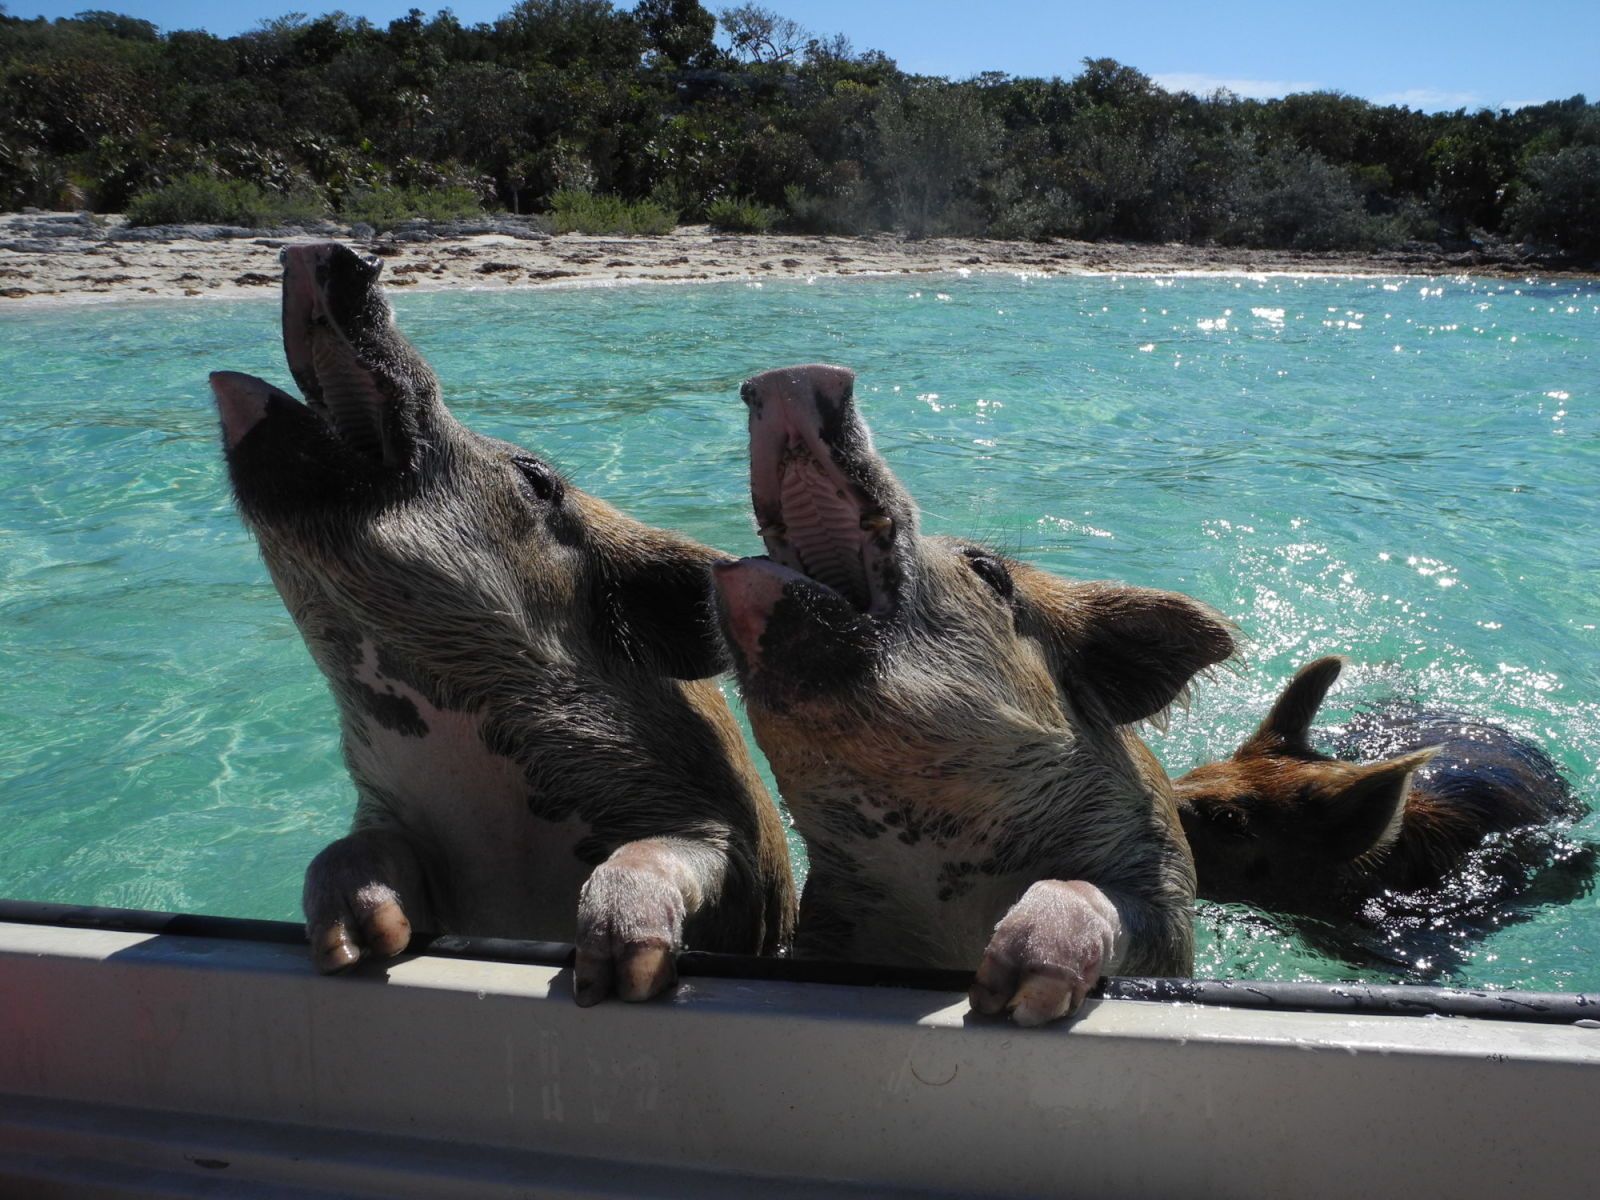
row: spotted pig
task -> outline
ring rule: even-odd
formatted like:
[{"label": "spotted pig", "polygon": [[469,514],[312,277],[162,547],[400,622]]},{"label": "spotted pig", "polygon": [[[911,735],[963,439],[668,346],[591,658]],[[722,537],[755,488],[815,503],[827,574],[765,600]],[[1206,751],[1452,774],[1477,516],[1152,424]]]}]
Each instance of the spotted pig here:
[{"label": "spotted pig", "polygon": [[238,508],[340,709],[344,754],[359,797],[351,831],[310,863],[302,897],[316,964],[326,972],[402,952],[416,929],[578,942],[574,994],[581,1005],[607,996],[644,999],[672,983],[676,948],[770,953],[789,937],[794,892],[781,825],[712,676],[724,666],[709,600],[708,567],[722,556],[681,536],[641,524],[570,484],[540,455],[469,432],[445,408],[434,372],[397,329],[378,281],[380,262],[330,243],[286,250],[281,331],[289,367],[305,403],[261,380],[232,372],[213,375],[225,456]]},{"label": "spotted pig", "polygon": [[1182,595],[1110,583],[1066,581],[967,541],[921,535],[915,503],[877,452],[853,398],[853,373],[817,364],[767,372],[746,382],[753,504],[767,554],[714,568],[719,614],[752,724],[807,847],[810,865],[796,937],[797,954],[875,963],[977,969],[970,1002],[981,1013],[1009,1012],[1020,1025],[1040,1024],[1072,1012],[1103,973],[1184,975],[1192,969],[1193,872],[1165,774],[1129,725],[1163,712],[1199,671],[1229,657],[1235,645],[1227,623]]}]

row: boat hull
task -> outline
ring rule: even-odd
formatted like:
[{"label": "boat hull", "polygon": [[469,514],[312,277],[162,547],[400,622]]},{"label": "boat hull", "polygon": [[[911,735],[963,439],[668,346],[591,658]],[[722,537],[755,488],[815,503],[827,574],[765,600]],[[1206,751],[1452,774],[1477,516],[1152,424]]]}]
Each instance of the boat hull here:
[{"label": "boat hull", "polygon": [[697,977],[657,1003],[576,1008],[567,967],[420,955],[339,978],[317,977],[297,943],[0,922],[0,1195],[177,1196],[207,1195],[542,1196],[955,1194],[1132,1196],[1565,1195],[1600,1176],[1593,1103],[1600,1090],[1600,1028],[1451,1018],[1285,1012],[1117,1000],[1090,1001],[1074,1021],[1031,1032],[972,1016],[958,993]]}]

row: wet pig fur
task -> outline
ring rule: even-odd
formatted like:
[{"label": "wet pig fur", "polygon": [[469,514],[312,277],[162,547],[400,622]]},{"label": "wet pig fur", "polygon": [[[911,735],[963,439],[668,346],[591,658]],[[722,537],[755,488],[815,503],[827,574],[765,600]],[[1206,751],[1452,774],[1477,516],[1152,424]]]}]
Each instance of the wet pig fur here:
[{"label": "wet pig fur", "polygon": [[714,568],[720,617],[752,724],[807,848],[810,866],[796,937],[797,955],[888,964],[978,969],[970,999],[977,1010],[1036,1025],[1071,1012],[1103,973],[1182,975],[1192,970],[1194,877],[1166,776],[1129,724],[1160,714],[1201,670],[1227,659],[1235,647],[1229,626],[1209,609],[1181,595],[1111,583],[1070,582],[964,541],[921,535],[915,503],[875,449],[853,398],[853,373],[837,366],[804,366],[759,374],[742,388],[749,413],[752,499],[768,555]]},{"label": "wet pig fur", "polygon": [[[1360,713],[1345,729],[1337,758],[1312,748],[1311,724],[1344,665],[1340,657],[1322,657],[1300,668],[1257,729],[1229,759],[1197,767],[1174,781],[1182,821],[1195,857],[1199,894],[1208,899],[1248,903],[1278,912],[1328,918],[1355,916],[1376,896],[1428,893],[1461,870],[1491,836],[1576,818],[1582,810],[1554,762],[1533,743],[1470,715],[1398,702]],[[1487,859],[1485,877],[1476,887],[1482,899],[1506,899],[1513,879],[1537,864],[1522,862],[1520,852]],[[1417,901],[1443,915],[1442,906],[1420,896]]]},{"label": "wet pig fur", "polygon": [[714,680],[724,663],[710,608],[708,566],[724,557],[677,534],[645,526],[571,485],[539,455],[468,431],[446,411],[434,372],[398,330],[378,282],[379,262],[332,243],[285,251],[282,343],[305,403],[256,378],[223,372],[212,377],[236,504],[340,709],[344,755],[359,796],[351,833],[318,854],[305,875],[304,906],[316,964],[325,972],[402,952],[415,929],[578,942],[575,995],[584,1004],[614,993],[640,1000],[671,984],[677,948],[771,953],[790,935],[794,894],[782,826]]}]

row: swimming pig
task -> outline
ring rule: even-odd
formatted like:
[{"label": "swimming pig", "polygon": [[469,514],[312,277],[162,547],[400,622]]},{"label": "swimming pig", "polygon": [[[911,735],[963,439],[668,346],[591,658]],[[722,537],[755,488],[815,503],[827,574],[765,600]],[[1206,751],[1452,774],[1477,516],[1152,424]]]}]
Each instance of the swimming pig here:
[{"label": "swimming pig", "polygon": [[[1364,765],[1331,757],[1311,748],[1310,725],[1343,666],[1339,657],[1324,657],[1300,668],[1256,731],[1227,761],[1202,765],[1173,782],[1195,861],[1201,897],[1244,902],[1284,913],[1318,916],[1352,915],[1380,893],[1412,893],[1438,887],[1484,844],[1486,836],[1578,816],[1580,810],[1554,762],[1536,746],[1496,726],[1459,713],[1396,705],[1359,715],[1347,728],[1340,751],[1348,757],[1380,758]],[[1512,855],[1500,861],[1501,873],[1521,870]]]},{"label": "swimming pig", "polygon": [[920,535],[915,503],[878,454],[853,400],[853,373],[840,367],[804,366],[769,372],[747,381],[753,503],[768,555],[714,567],[720,615],[752,724],[806,844],[810,865],[796,936],[796,954],[889,964],[979,969],[969,998],[980,1013],[1010,1011],[1019,1024],[1039,1024],[1073,1011],[1102,973],[1183,974],[1192,970],[1194,876],[1164,772],[1127,725],[1162,712],[1198,671],[1230,656],[1234,642],[1224,621],[1183,595],[1112,584],[1068,582],[963,541]]},{"label": "swimming pig", "polygon": [[722,666],[706,570],[722,556],[681,536],[643,525],[570,485],[540,456],[468,431],[446,411],[433,370],[398,331],[377,280],[381,263],[338,245],[303,245],[284,253],[283,346],[305,404],[259,379],[226,372],[212,375],[228,468],[239,509],[341,712],[344,754],[359,796],[351,833],[318,854],[307,871],[303,901],[316,964],[325,972],[401,952],[415,929],[578,942],[574,987],[579,1003],[648,997],[673,981],[675,948],[772,952],[792,929],[793,889],[782,826],[712,676]]}]

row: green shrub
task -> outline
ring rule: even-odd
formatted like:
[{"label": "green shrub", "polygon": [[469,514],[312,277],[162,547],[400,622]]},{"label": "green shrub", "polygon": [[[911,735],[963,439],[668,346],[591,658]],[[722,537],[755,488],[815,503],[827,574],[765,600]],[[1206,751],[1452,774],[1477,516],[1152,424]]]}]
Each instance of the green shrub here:
[{"label": "green shrub", "polygon": [[481,215],[484,210],[475,193],[465,186],[442,186],[438,187],[384,187],[352,191],[345,196],[340,208],[340,217],[350,223],[366,223],[381,232],[409,220],[450,221]]},{"label": "green shrub", "polygon": [[753,233],[765,233],[770,231],[781,215],[779,210],[751,199],[732,197],[723,197],[712,202],[707,208],[707,221],[714,229],[730,232]]},{"label": "green shrub", "polygon": [[614,195],[601,195],[565,188],[552,196],[552,219],[555,233],[574,232],[599,235],[612,234],[640,234],[657,235],[671,232],[677,225],[677,213],[651,200],[629,202]]},{"label": "green shrub", "polygon": [[1406,237],[1404,219],[1371,216],[1349,171],[1308,150],[1271,150],[1258,161],[1255,172],[1237,180],[1233,217],[1219,230],[1219,239],[1226,244],[1321,251],[1377,248],[1396,244]]},{"label": "green shrub", "polygon": [[817,195],[791,184],[785,188],[785,203],[788,210],[788,227],[803,233],[829,235],[861,234],[880,228],[882,223],[875,218],[863,184],[849,184],[833,194]]},{"label": "green shrub", "polygon": [[319,221],[327,216],[327,206],[321,196],[311,190],[282,195],[242,180],[220,179],[198,173],[183,176],[165,185],[136,194],[128,203],[126,216],[130,225],[217,224],[252,228]]},{"label": "green shrub", "polygon": [[1006,240],[1042,242],[1056,236],[1065,236],[1075,232],[1082,222],[1081,210],[1071,197],[1060,189],[1054,188],[1024,194],[1008,193],[993,200],[994,215],[988,230],[988,236]]},{"label": "green shrub", "polygon": [[1508,214],[1508,223],[1516,236],[1557,249],[1581,261],[1600,262],[1600,146],[1573,145],[1553,154],[1535,156],[1524,169],[1525,180],[1532,185],[1521,189]]}]

